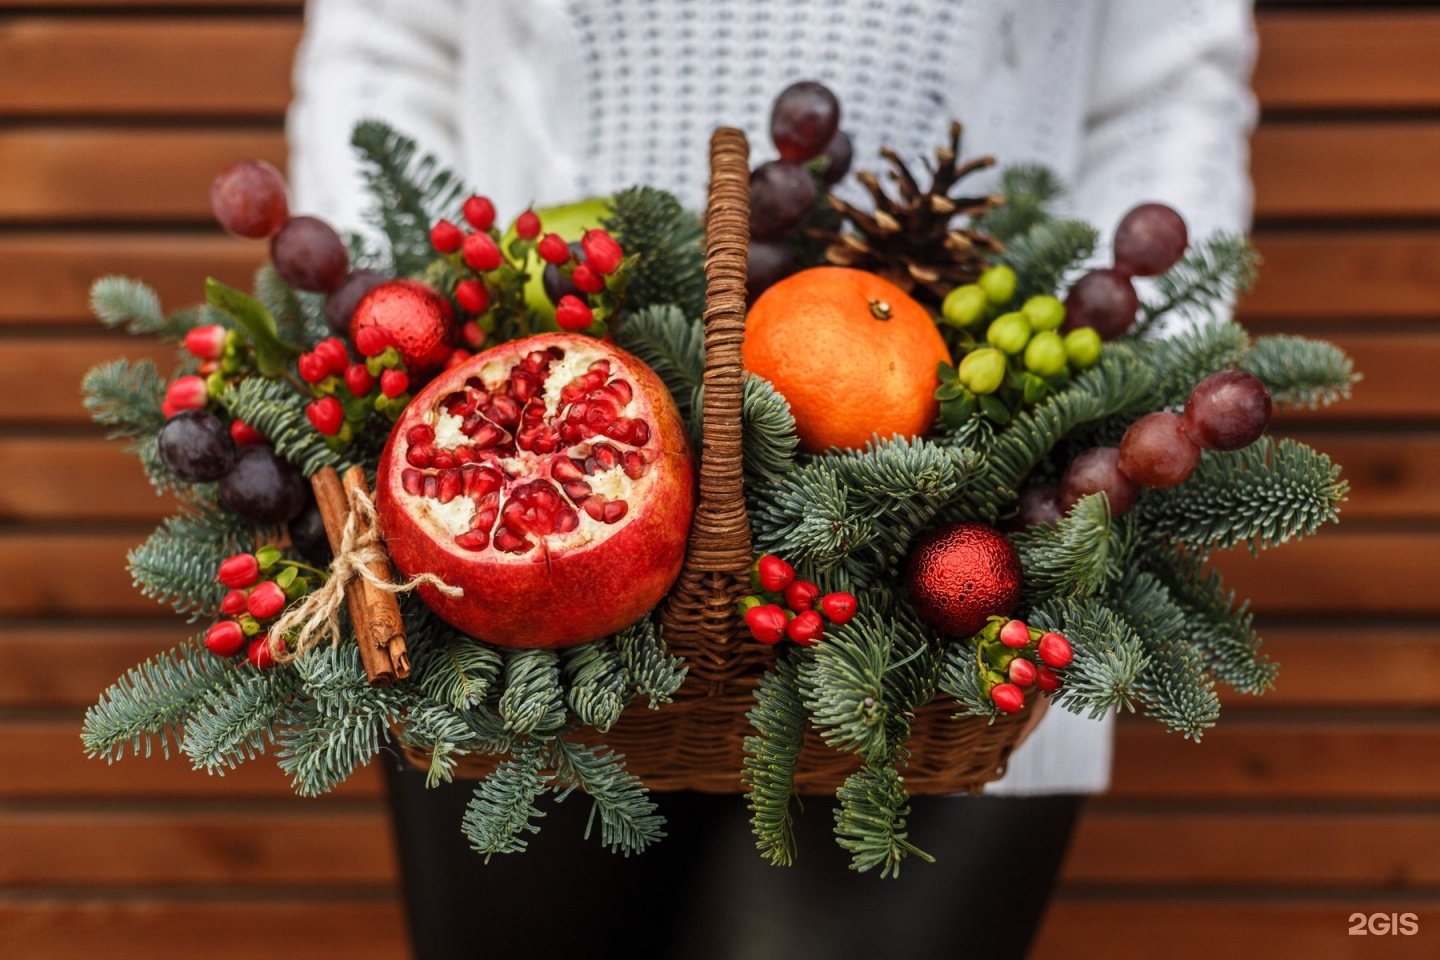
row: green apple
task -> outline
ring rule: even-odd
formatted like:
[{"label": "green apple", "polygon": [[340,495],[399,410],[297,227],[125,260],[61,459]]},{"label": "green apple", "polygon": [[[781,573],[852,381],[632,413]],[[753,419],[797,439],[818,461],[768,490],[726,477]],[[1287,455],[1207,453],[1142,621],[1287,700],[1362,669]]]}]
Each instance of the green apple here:
[{"label": "green apple", "polygon": [[[542,228],[541,236],[554,232],[568,242],[578,241],[586,230],[603,227],[601,222],[612,215],[612,203],[610,197],[595,197],[566,205],[536,209],[535,213],[540,217]],[[523,267],[528,275],[524,293],[526,303],[533,317],[546,329],[554,329],[555,306],[546,295],[543,278],[544,264],[532,248]],[[502,249],[507,249],[516,236],[513,220],[501,240]]]}]

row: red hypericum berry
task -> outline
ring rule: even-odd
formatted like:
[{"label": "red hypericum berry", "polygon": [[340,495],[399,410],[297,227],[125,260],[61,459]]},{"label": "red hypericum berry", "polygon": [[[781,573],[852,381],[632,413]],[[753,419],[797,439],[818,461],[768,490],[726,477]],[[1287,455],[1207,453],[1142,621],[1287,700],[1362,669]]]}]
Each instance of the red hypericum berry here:
[{"label": "red hypericum berry", "polygon": [[556,308],[556,322],[562,329],[573,332],[583,330],[592,324],[594,320],[593,312],[589,306],[573,295],[567,295],[562,297]]},{"label": "red hypericum berry", "polygon": [[783,591],[795,578],[794,568],[787,562],[773,554],[767,554],[760,557],[756,566],[756,574],[758,585],[765,591],[776,593]]},{"label": "red hypericum berry", "polygon": [[1010,663],[1008,669],[1008,678],[1012,683],[1021,687],[1028,687],[1035,683],[1037,676],[1037,669],[1034,663],[1023,657],[1017,656]]},{"label": "red hypericum berry", "polygon": [[468,361],[473,355],[471,352],[462,348],[456,348],[447,359],[445,365],[446,370],[452,369]]},{"label": "red hypericum berry", "polygon": [[745,613],[746,625],[753,637],[761,643],[776,644],[784,637],[788,621],[785,611],[775,604],[755,606]]},{"label": "red hypericum berry", "polygon": [[598,273],[609,275],[618,268],[623,258],[623,249],[607,231],[595,229],[586,231],[582,237],[581,244],[587,260]]},{"label": "red hypericum berry", "polygon": [[498,268],[502,261],[502,254],[495,240],[488,233],[472,233],[463,241],[463,259],[470,268],[479,272],[486,272]]},{"label": "red hypericum berry", "polygon": [[217,579],[221,584],[233,589],[243,589],[255,583],[259,576],[259,562],[253,554],[240,553],[231,556],[222,561],[218,568]]},{"label": "red hypericum berry", "polygon": [[392,369],[382,371],[380,378],[380,387],[382,394],[392,399],[405,393],[409,387],[409,377],[404,371]]},{"label": "red hypericum berry", "polygon": [[1073,660],[1073,652],[1069,641],[1062,634],[1051,632],[1045,634],[1040,638],[1038,646],[1038,653],[1041,660],[1050,667],[1059,668],[1067,667]]},{"label": "red hypericum berry", "polygon": [[246,595],[243,590],[235,589],[227,592],[221,602],[220,609],[223,614],[230,616],[237,616],[245,612],[247,608]]},{"label": "red hypericum berry", "polygon": [[263,634],[251,640],[247,652],[247,660],[258,669],[268,669],[275,665],[274,652],[270,649],[268,635]]},{"label": "red hypericum berry", "polygon": [[493,226],[496,215],[494,205],[487,197],[475,195],[468,198],[463,205],[462,212],[465,220],[477,230],[486,231]]},{"label": "red hypericum berry", "polygon": [[455,299],[460,308],[470,314],[479,314],[485,312],[489,305],[489,295],[488,288],[480,281],[476,279],[467,279],[458,284],[455,291]]},{"label": "red hypericum berry", "polygon": [[1016,619],[1012,619],[1002,626],[999,635],[1000,640],[1007,646],[1018,649],[1028,646],[1030,639],[1028,626],[1022,621]]},{"label": "red hypericum berry", "polygon": [[339,433],[342,427],[344,419],[344,410],[340,402],[334,397],[326,396],[308,404],[305,409],[307,417],[318,432],[326,436],[333,436]]},{"label": "red hypericum berry", "polygon": [[473,350],[480,350],[487,340],[487,333],[478,323],[471,321],[462,326],[462,340]]},{"label": "red hypericum berry", "polygon": [[199,360],[216,360],[222,357],[228,333],[224,327],[218,324],[211,324],[194,328],[187,333],[184,339],[184,345],[187,351]]},{"label": "red hypericum berry", "polygon": [[301,378],[308,383],[315,384],[324,380],[331,372],[328,360],[319,354],[314,352],[301,353],[297,361],[297,368]]},{"label": "red hypericum berry", "polygon": [[239,624],[232,620],[223,620],[214,624],[207,630],[204,641],[206,648],[216,655],[228,657],[235,655],[244,647],[246,638]]},{"label": "red hypericum berry", "polygon": [[207,377],[219,370],[221,365],[219,361],[215,360],[204,360],[198,366],[197,373],[203,377]]},{"label": "red hypericum berry", "polygon": [[566,263],[570,258],[571,251],[568,243],[556,233],[549,233],[542,238],[537,246],[537,251],[540,257],[547,263],[558,265]]},{"label": "red hypericum berry", "polygon": [[256,620],[265,621],[278,615],[285,608],[287,600],[282,588],[273,581],[266,581],[257,585],[248,595],[246,609]]},{"label": "red hypericum berry", "polygon": [[1052,692],[1060,688],[1061,684],[1061,677],[1046,665],[1038,665],[1036,669],[1036,684],[1041,691]]},{"label": "red hypericum berry", "polygon": [[820,608],[827,620],[834,625],[842,625],[850,621],[856,612],[858,605],[857,599],[851,594],[844,592],[834,592],[825,595],[820,602]]},{"label": "red hypericum berry", "polygon": [[515,223],[516,235],[523,239],[532,240],[540,234],[542,226],[539,216],[532,210],[525,210],[517,219]]},{"label": "red hypericum berry", "polygon": [[605,287],[605,278],[588,263],[580,263],[575,268],[572,274],[571,280],[574,286],[583,293],[594,294],[601,292]]},{"label": "red hypericum berry", "polygon": [[343,342],[338,337],[329,337],[317,343],[312,352],[322,357],[327,364],[330,372],[337,375],[343,374],[351,359]]},{"label": "red hypericum berry", "polygon": [[795,580],[784,588],[783,593],[787,605],[793,610],[797,612],[812,610],[821,593],[818,585],[806,580]]},{"label": "red hypericum berry", "polygon": [[206,381],[201,377],[194,375],[185,375],[178,378],[168,386],[163,404],[168,417],[184,410],[205,408],[209,399]]},{"label": "red hypericum berry", "polygon": [[1024,695],[1019,687],[1010,683],[1001,683],[991,689],[991,699],[1000,710],[1008,714],[1012,714],[1021,710],[1024,705]]},{"label": "red hypericum berry", "polygon": [[433,247],[442,254],[450,254],[459,249],[463,243],[464,235],[460,228],[448,220],[442,218],[430,229],[430,239]]},{"label": "red hypericum berry", "polygon": [[360,354],[365,357],[377,356],[390,346],[390,339],[388,335],[383,329],[373,326],[365,326],[357,330],[354,335],[355,346]]},{"label": "red hypericum berry", "polygon": [[786,628],[786,635],[793,641],[803,646],[811,646],[823,637],[824,623],[819,613],[813,610],[805,610],[797,614],[788,624]]},{"label": "red hypericum berry", "polygon": [[265,438],[260,432],[243,420],[236,419],[229,425],[229,431],[233,442],[240,447],[247,446],[263,442]]},{"label": "red hypericum berry", "polygon": [[375,386],[375,378],[363,363],[356,363],[346,369],[344,377],[346,385],[352,394],[357,397],[367,396]]}]

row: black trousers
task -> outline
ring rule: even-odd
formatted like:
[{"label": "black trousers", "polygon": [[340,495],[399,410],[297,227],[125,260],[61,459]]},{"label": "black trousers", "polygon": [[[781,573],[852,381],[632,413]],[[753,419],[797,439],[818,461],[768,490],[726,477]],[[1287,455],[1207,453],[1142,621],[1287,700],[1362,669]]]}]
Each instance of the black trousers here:
[{"label": "black trousers", "polygon": [[428,791],[420,774],[385,757],[408,915],[417,960],[600,958],[612,955],[693,960],[841,960],[855,958],[940,956],[957,960],[1022,960],[1044,913],[1082,798],[915,797],[909,824],[911,841],[937,858],[935,865],[909,858],[896,881],[848,870],[848,855],[833,842],[831,806],[825,798],[809,798],[797,822],[799,856],[791,869],[768,866],[755,851],[742,796],[664,793],[656,798],[668,821],[668,837],[643,855],[623,859],[582,838],[591,802],[581,794],[541,807],[548,812],[525,854],[493,857],[489,864],[468,848],[458,827],[472,785],[459,783]]}]

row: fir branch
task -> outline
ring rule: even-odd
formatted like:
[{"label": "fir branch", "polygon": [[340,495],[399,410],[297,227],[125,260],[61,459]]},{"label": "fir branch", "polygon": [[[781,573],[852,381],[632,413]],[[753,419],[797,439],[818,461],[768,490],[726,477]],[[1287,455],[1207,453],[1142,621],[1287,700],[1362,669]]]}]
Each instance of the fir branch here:
[{"label": "fir branch", "polygon": [[1315,409],[1349,397],[1352,385],[1362,378],[1354,370],[1353,361],[1337,346],[1329,342],[1288,335],[1274,335],[1259,338],[1241,362],[1241,367],[1256,376],[1266,385],[1274,402],[1282,406],[1302,406]]},{"label": "fir branch", "polygon": [[892,639],[888,624],[863,609],[846,625],[831,628],[800,669],[800,685],[803,701],[825,743],[838,750],[855,753],[868,760],[883,760],[889,755],[891,742],[886,720],[889,712],[883,675],[890,660]]},{"label": "fir branch", "polygon": [[191,311],[183,311],[167,317],[162,309],[160,299],[154,290],[142,282],[118,275],[107,275],[93,281],[90,291],[90,306],[93,313],[107,328],[123,328],[132,335],[157,337],[165,339],[181,339],[192,328],[202,322],[210,322],[202,314]]},{"label": "fir branch", "polygon": [[1062,632],[1070,640],[1075,657],[1064,673],[1063,685],[1055,697],[1055,703],[1076,714],[1087,713],[1092,718],[1097,718],[1113,707],[1133,712],[1132,699],[1136,697],[1138,680],[1150,661],[1141,640],[1130,626],[1109,607],[1092,598],[1084,600],[1053,600],[1035,608],[1030,619],[1031,625]]},{"label": "fir branch", "polygon": [[1340,478],[1340,469],[1327,456],[1289,438],[1279,440],[1266,436],[1242,450],[1227,452],[1204,451],[1197,469],[1187,482],[1172,489],[1150,492],[1140,504],[1141,527],[1152,537],[1184,543],[1203,551],[1226,548],[1245,541],[1254,548],[1267,547],[1315,532],[1322,524],[1338,519],[1339,504],[1345,500],[1349,484]]},{"label": "fir branch", "polygon": [[1078,268],[1091,256],[1098,240],[1096,228],[1082,221],[1067,219],[1050,219],[1037,221],[1029,230],[1009,240],[1006,250],[995,259],[998,263],[1010,266],[1016,273],[1017,281],[1015,302],[1021,302],[1030,296],[1056,293],[1067,274]]},{"label": "fir branch", "polygon": [[942,658],[938,684],[939,688],[956,700],[958,708],[957,719],[969,716],[979,716],[994,719],[999,717],[998,709],[985,689],[974,645],[968,642],[953,642],[946,645]]},{"label": "fir branch", "polygon": [[1235,367],[1245,356],[1250,347],[1250,337],[1239,324],[1230,321],[1200,324],[1162,339],[1137,342],[1134,346],[1154,376],[1155,386],[1151,410],[1183,404],[1197,383],[1213,373]]},{"label": "fir branch", "polygon": [[664,818],[656,812],[657,806],[640,780],[626,769],[623,756],[605,747],[586,746],[558,738],[551,741],[550,757],[557,785],[567,789],[579,788],[593,800],[592,818],[585,835],[588,840],[595,811],[600,815],[600,842],[608,851],[628,856],[643,851],[664,837]]},{"label": "fir branch", "polygon": [[164,520],[151,537],[128,554],[128,567],[136,586],[144,596],[172,605],[179,613],[189,614],[192,621],[215,612],[227,589],[216,580],[216,572],[222,560],[234,553],[250,549],[263,532],[236,515],[208,507],[201,507]]},{"label": "fir branch", "polygon": [[261,671],[247,665],[234,668],[234,682],[213,689],[203,698],[187,721],[181,748],[196,769],[219,775],[264,752],[267,739],[273,739],[277,719],[290,698],[298,688],[298,679],[292,671],[281,669]]},{"label": "fir branch", "polygon": [[767,380],[748,374],[744,377],[742,414],[743,432],[743,460],[746,483],[750,485],[775,482],[795,468],[798,443],[795,421],[788,402]]},{"label": "fir branch", "polygon": [[607,639],[569,648],[561,652],[561,665],[566,684],[566,701],[577,720],[602,732],[608,731],[619,718],[629,701],[632,688],[623,664],[611,641]]},{"label": "fir branch", "polygon": [[1118,576],[1118,541],[1104,493],[1082,497],[1056,525],[1036,524],[1010,536],[1021,558],[1028,606],[1055,596],[1092,596]]},{"label": "fir branch", "polygon": [[684,680],[686,669],[683,658],[669,655],[665,645],[653,621],[648,616],[617,633],[614,639],[615,647],[630,683],[638,694],[647,698],[651,710],[669,702]]},{"label": "fir branch", "polygon": [[690,319],[675,306],[662,305],[642,309],[628,316],[615,332],[615,342],[642,360],[661,378],[675,401],[684,421],[691,426],[692,435],[698,435],[698,414],[705,353],[703,327],[699,321]]},{"label": "fir branch", "polygon": [[540,828],[534,821],[544,816],[535,803],[546,787],[547,779],[543,773],[547,752],[542,744],[529,743],[518,746],[510,758],[503,761],[476,787],[462,821],[462,830],[473,849],[484,855],[487,862],[496,853],[522,853],[528,845],[526,834],[537,834]]},{"label": "fir branch", "polygon": [[253,283],[254,296],[274,317],[280,339],[291,343],[311,344],[334,334],[324,316],[324,295],[296,291],[284,281],[271,263],[266,262],[257,269]]},{"label": "fir branch", "polygon": [[838,805],[834,813],[838,845],[852,854],[851,869],[862,873],[879,866],[882,878],[897,876],[904,857],[914,855],[930,863],[935,859],[908,840],[906,819],[910,814],[909,798],[902,778],[892,765],[875,766],[868,763],[846,779],[837,792]]},{"label": "fir branch", "polygon": [[1197,244],[1192,243],[1178,264],[1154,281],[1157,299],[1142,305],[1142,317],[1133,328],[1133,336],[1142,334],[1161,317],[1173,313],[1180,316],[1212,316],[1216,308],[1227,311],[1239,295],[1249,291],[1253,285],[1259,263],[1258,255],[1245,237],[1222,232],[1213,234]]},{"label": "fir branch", "polygon": [[94,421],[110,428],[106,435],[111,438],[140,438],[154,435],[163,427],[165,420],[161,407],[166,388],[166,381],[152,360],[146,359],[132,363],[124,359],[117,359],[94,367],[88,372],[81,383],[85,409]]},{"label": "fir branch", "polygon": [[307,400],[282,381],[258,377],[249,377],[226,389],[222,402],[232,415],[243,420],[260,432],[279,454],[308,477],[327,465],[342,473],[352,464],[365,462],[366,452],[360,444],[352,445],[344,454],[338,454],[326,445],[324,436],[315,429],[303,412]]},{"label": "fir branch", "polygon": [[564,723],[566,715],[563,689],[561,683],[558,653],[547,648],[505,652],[504,676],[505,688],[499,699],[498,711],[507,731],[523,734],[556,729]]},{"label": "fir branch", "polygon": [[360,154],[364,176],[372,202],[368,218],[387,238],[393,271],[397,275],[418,274],[436,256],[429,240],[429,228],[440,218],[458,219],[460,206],[467,192],[465,186],[455,174],[443,168],[434,154],[420,154],[415,140],[378,121],[370,120],[358,124],[352,135],[352,144]]},{"label": "fir branch", "polygon": [[703,232],[698,218],[684,210],[676,198],[662,190],[641,186],[622,190],[612,197],[612,214],[602,222],[628,255],[639,254],[639,259],[631,269],[626,290],[627,304],[634,309],[672,304],[686,317],[698,317],[703,313],[705,292]]},{"label": "fir branch", "polygon": [[439,783],[452,781],[458,758],[471,753],[501,755],[509,753],[516,743],[516,738],[504,730],[502,722],[486,708],[479,706],[464,710],[459,710],[432,700],[419,700],[408,707],[404,715],[404,724],[399,733],[401,744],[427,751],[431,756],[426,778],[427,787],[434,788]]},{"label": "fir branch", "polygon": [[1020,164],[1003,168],[1000,179],[1000,192],[1005,202],[976,220],[975,228],[989,234],[1004,243],[1009,243],[1051,218],[1051,205],[1065,194],[1064,184],[1052,170],[1041,165]]},{"label": "fir branch", "polygon": [[133,755],[149,757],[158,743],[161,754],[168,758],[172,739],[178,748],[182,735],[180,729],[201,701],[213,691],[228,686],[237,673],[230,662],[207,651],[197,637],[132,668],[115,681],[86,712],[80,737],[88,756],[114,762],[125,757],[127,743]]},{"label": "fir branch", "polygon": [[789,866],[794,862],[796,851],[792,811],[796,770],[803,742],[807,715],[800,696],[798,656],[781,656],[772,670],[763,674],[755,694],[755,704],[745,715],[756,733],[746,736],[744,743],[745,754],[742,778],[757,848],[768,862],[777,866]]},{"label": "fir branch", "polygon": [[1261,639],[1255,630],[1248,603],[1243,602],[1236,606],[1236,593],[1226,588],[1218,572],[1206,569],[1202,559],[1177,549],[1170,549],[1150,558],[1149,570],[1169,591],[1173,602],[1185,612],[1188,638],[1202,653],[1215,678],[1242,693],[1260,695],[1272,687],[1278,670],[1277,665],[1260,652]]},{"label": "fir branch", "polygon": [[483,704],[502,668],[502,660],[495,648],[451,632],[452,639],[418,647],[415,657],[414,671],[418,684],[425,695],[456,710],[464,710]]},{"label": "fir branch", "polygon": [[1173,602],[1167,589],[1157,578],[1147,572],[1131,570],[1126,576],[1115,596],[1116,608],[1142,640],[1149,660],[1136,683],[1136,697],[1149,713],[1170,729],[1198,742],[1205,730],[1214,726],[1220,711],[1219,700],[1203,654],[1189,643],[1186,612]]}]

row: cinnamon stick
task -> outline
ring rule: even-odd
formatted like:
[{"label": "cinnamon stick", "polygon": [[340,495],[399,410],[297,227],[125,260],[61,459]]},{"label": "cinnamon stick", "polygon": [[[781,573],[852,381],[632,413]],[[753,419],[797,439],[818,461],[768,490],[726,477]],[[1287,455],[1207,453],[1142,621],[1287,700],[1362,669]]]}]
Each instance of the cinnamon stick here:
[{"label": "cinnamon stick", "polygon": [[[376,686],[389,686],[397,679],[405,679],[411,671],[399,606],[395,595],[375,587],[364,578],[355,577],[345,587],[347,605],[369,683]],[[350,514],[352,498],[356,490],[368,494],[363,468],[356,466],[349,469],[342,481],[333,468],[325,467],[310,478],[332,551],[340,553],[344,529]],[[369,564],[370,571],[385,582],[392,581],[391,568],[383,556]]]}]

